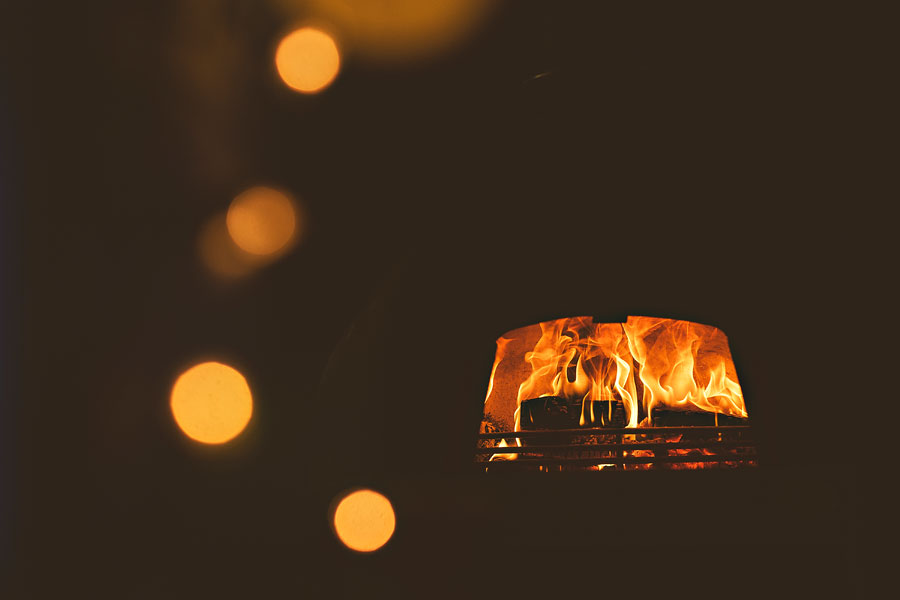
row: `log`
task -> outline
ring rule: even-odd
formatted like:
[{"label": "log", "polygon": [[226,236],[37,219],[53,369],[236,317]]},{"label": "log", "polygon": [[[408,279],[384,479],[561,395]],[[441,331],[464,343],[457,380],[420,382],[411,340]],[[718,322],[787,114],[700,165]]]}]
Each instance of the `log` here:
[{"label": "log", "polygon": [[707,426],[722,426],[743,425],[747,425],[747,419],[720,414],[717,419],[715,414],[710,412],[688,411],[679,411],[657,406],[652,409],[652,422],[654,427]]},{"label": "log", "polygon": [[572,400],[556,396],[547,396],[523,401],[520,408],[520,426],[522,430],[541,430],[574,429],[581,427],[582,410],[584,410],[584,427],[625,427],[624,407],[620,401],[593,401],[593,421],[591,417],[591,406],[585,405],[583,409],[581,400]]}]

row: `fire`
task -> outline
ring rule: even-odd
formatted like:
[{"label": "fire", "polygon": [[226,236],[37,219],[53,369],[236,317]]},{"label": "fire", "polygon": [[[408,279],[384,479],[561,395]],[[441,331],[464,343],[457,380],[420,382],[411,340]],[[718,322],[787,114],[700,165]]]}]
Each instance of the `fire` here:
[{"label": "fire", "polygon": [[717,328],[684,321],[646,317],[629,317],[623,327],[627,336],[630,352],[639,366],[638,376],[643,386],[642,404],[648,425],[652,424],[652,409],[658,405],[683,410],[698,410],[744,418],[748,415],[734,369],[725,335]]},{"label": "fire", "polygon": [[[580,425],[597,423],[594,402],[606,401],[610,411],[614,401],[623,402],[629,426],[637,426],[637,398],[631,373],[633,369],[627,341],[621,324],[594,324],[589,316],[540,323],[541,336],[532,350],[524,355],[524,360],[531,365],[531,373],[519,387],[516,401],[518,408],[525,400],[546,396],[557,396],[576,400],[581,403]],[[515,432],[520,431],[519,411],[517,407]]]},{"label": "fire", "polygon": [[[501,460],[514,460],[518,458],[518,454],[512,453],[499,453],[495,454],[492,454],[488,461]],[[501,439],[498,445],[499,448],[509,447],[505,439]],[[520,441],[517,445],[521,446]]]},{"label": "fire", "polygon": [[501,337],[496,341],[497,349],[495,359],[491,372],[487,393],[485,399],[485,404],[491,395],[493,389],[494,381],[498,367],[505,354],[505,349],[510,340]]},{"label": "fire", "polygon": [[579,406],[578,426],[609,426],[616,410],[625,417],[618,422],[629,428],[653,426],[653,412],[660,409],[714,413],[734,417],[747,418],[747,410],[724,333],[717,328],[684,321],[659,318],[630,316],[625,323],[594,323],[590,316],[552,320],[510,332],[497,340],[497,350],[485,401],[485,421],[496,427],[493,431],[521,431],[522,403],[540,397],[554,397]]}]

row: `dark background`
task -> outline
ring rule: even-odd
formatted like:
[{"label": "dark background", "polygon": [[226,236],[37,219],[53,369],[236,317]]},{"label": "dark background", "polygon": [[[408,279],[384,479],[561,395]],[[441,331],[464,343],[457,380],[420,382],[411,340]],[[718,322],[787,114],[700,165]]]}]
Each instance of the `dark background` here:
[{"label": "dark background", "polygon": [[[633,590],[691,597],[748,591],[846,597],[862,591],[855,463],[839,440],[846,440],[847,338],[868,273],[859,260],[865,235],[851,218],[866,187],[852,156],[864,141],[869,70],[865,15],[814,7],[672,3],[507,2],[454,51],[426,63],[390,68],[347,59],[338,80],[318,97],[297,96],[278,83],[271,62],[272,45],[288,24],[268,4],[223,2],[215,24],[188,20],[177,2],[23,4],[4,6],[2,114],[4,338],[13,341],[4,356],[4,497],[10,597],[337,597],[364,595],[459,597]],[[729,337],[760,445],[763,467],[753,474],[611,474],[610,479],[483,479],[469,471],[473,444],[496,336],[524,324],[578,313],[614,322],[630,314],[685,318],[721,327]],[[278,184],[298,194],[309,213],[309,235],[293,253],[245,281],[225,285],[206,274],[195,253],[197,230],[239,190],[258,183]],[[247,376],[256,398],[254,418],[244,435],[222,448],[199,448],[181,435],[168,412],[168,391],[180,370],[206,357],[232,364]],[[398,532],[387,548],[372,556],[355,556],[338,546],[327,526],[328,503],[341,489],[367,484],[388,493],[398,510]],[[203,45],[223,44],[222,60],[204,63]]]}]

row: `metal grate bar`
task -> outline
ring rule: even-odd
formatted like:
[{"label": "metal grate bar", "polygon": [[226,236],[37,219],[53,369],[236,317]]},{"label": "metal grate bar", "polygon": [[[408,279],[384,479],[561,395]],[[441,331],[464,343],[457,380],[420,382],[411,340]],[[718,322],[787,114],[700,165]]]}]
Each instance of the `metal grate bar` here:
[{"label": "metal grate bar", "polygon": [[483,461],[475,464],[492,467],[498,465],[521,466],[560,465],[583,466],[591,466],[599,464],[626,465],[633,464],[692,463],[724,462],[737,463],[745,463],[756,460],[755,456],[698,455],[694,456],[635,457],[580,459],[550,458],[520,458],[513,460]]},{"label": "metal grate bar", "polygon": [[740,447],[753,448],[752,444],[745,441],[706,441],[693,442],[651,443],[612,444],[529,446],[489,447],[480,447],[476,449],[475,454],[515,454],[548,452],[581,451],[652,450],[683,449],[704,449],[713,450],[717,448],[736,448]]},{"label": "metal grate bar", "polygon": [[723,433],[751,433],[750,426],[689,426],[667,427],[631,428],[616,428],[586,427],[577,429],[539,430],[512,432],[502,432],[482,433],[478,434],[478,439],[526,439],[544,436],[563,435],[578,435],[582,436],[595,435],[654,435],[684,433],[706,433],[710,434]]}]

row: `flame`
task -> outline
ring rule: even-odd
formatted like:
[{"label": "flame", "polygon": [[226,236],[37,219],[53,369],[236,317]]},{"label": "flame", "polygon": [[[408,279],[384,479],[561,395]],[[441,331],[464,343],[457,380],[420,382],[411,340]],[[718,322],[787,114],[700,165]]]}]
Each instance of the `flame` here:
[{"label": "flame", "polygon": [[498,366],[505,356],[505,347],[512,341],[501,336],[496,342],[497,348],[489,382],[488,389],[485,399],[486,404],[493,390],[494,380]]},{"label": "flame", "polygon": [[647,417],[645,425],[652,425],[652,411],[655,405],[684,410],[698,410],[745,418],[747,414],[743,396],[735,374],[725,335],[717,328],[684,321],[646,317],[629,317],[624,326],[630,352],[638,366],[638,377],[643,385],[642,406]]},{"label": "flame", "polygon": [[637,426],[637,397],[632,376],[632,362],[622,324],[612,323],[593,324],[591,317],[576,317],[540,323],[541,335],[532,351],[526,353],[524,359],[531,367],[531,373],[518,389],[514,431],[520,431],[519,415],[522,401],[547,396],[557,396],[581,402],[582,408],[579,422],[581,426],[598,423],[594,402],[601,401],[608,402],[607,423],[612,419],[613,403],[621,402],[624,406],[628,426]]},{"label": "flame", "polygon": [[[518,454],[512,453],[499,453],[495,454],[492,454],[488,461],[501,460],[515,460],[518,458]],[[501,439],[498,445],[499,448],[509,447],[505,439]],[[521,442],[517,439],[517,445],[521,447]]]},{"label": "flame", "polygon": [[[521,409],[524,402],[543,397],[555,397],[552,401],[535,405],[545,407],[552,420],[569,413],[581,427],[611,426],[614,422],[627,428],[654,427],[654,411],[671,410],[711,413],[718,427],[720,414],[743,419],[748,415],[725,334],[718,328],[685,321],[648,317],[628,317],[625,323],[594,323],[592,317],[576,317],[547,321],[512,331],[499,338],[485,399],[481,433],[521,432],[523,417],[538,425],[537,411]],[[733,460],[698,461],[699,457],[715,455],[700,443],[694,448],[669,448],[666,457],[685,461],[654,464],[657,451],[643,448],[623,449],[621,458],[648,458],[648,462],[616,464],[617,455],[596,456],[599,462],[588,469],[703,469],[718,466],[740,466],[744,460],[738,452]],[[649,439],[645,434],[619,433],[619,443],[649,442],[672,443],[682,441],[682,434],[662,434]],[[489,461],[521,460],[521,455],[502,451],[510,446],[506,439],[500,439]],[[522,448],[522,440],[511,435],[508,439]],[[540,471],[557,470],[539,464]],[[580,415],[571,413],[580,403]],[[564,416],[560,427],[568,427]]]}]

